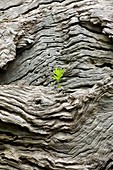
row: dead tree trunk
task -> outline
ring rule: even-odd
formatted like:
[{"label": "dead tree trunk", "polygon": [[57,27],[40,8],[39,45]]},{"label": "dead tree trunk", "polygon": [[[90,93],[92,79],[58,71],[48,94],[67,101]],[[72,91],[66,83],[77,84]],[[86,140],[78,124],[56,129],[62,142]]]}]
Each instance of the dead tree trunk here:
[{"label": "dead tree trunk", "polygon": [[[0,93],[0,170],[91,170],[113,170],[113,6],[112,0],[50,0],[5,0],[0,2]],[[65,68],[65,72],[60,82],[62,88],[58,88],[53,79],[53,70],[56,68]]]}]

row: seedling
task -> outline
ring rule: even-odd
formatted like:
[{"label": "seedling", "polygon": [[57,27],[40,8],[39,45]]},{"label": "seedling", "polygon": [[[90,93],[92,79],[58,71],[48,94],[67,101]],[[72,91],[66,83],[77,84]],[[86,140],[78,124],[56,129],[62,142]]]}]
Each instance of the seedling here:
[{"label": "seedling", "polygon": [[64,73],[65,69],[63,67],[62,69],[54,68],[56,69],[52,72],[54,73],[53,78],[57,83],[58,84],[58,88],[62,87],[60,86],[59,83]]}]

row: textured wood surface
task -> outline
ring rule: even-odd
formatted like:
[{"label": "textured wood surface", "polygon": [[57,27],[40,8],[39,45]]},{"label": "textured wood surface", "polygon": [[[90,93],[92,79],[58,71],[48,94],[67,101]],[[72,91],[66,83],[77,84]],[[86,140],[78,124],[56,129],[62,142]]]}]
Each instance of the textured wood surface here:
[{"label": "textured wood surface", "polygon": [[[0,93],[0,170],[81,170],[113,170],[113,4],[112,0],[55,0],[5,0],[0,3]],[[59,90],[52,77],[54,68],[65,68],[65,72],[60,84],[63,87]]]}]

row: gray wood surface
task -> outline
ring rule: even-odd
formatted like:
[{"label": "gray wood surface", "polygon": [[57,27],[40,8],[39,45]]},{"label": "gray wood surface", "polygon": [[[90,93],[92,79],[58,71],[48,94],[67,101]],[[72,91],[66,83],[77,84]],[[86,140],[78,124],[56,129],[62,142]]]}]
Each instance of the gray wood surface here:
[{"label": "gray wood surface", "polygon": [[[34,0],[5,0],[0,2],[0,170],[91,170],[113,170],[113,4],[112,0]],[[53,79],[53,72],[55,68],[64,68],[65,72],[60,82],[61,88],[57,88],[57,85]]]}]

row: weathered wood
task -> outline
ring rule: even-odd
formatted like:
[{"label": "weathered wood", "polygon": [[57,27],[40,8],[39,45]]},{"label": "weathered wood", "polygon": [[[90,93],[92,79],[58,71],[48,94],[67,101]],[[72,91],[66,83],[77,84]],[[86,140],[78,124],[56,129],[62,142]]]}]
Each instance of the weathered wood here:
[{"label": "weathered wood", "polygon": [[107,163],[112,157],[112,151],[113,147],[112,140],[113,139],[112,135],[113,131],[112,124],[113,113],[112,115],[113,103],[113,80],[109,76],[109,78],[97,85],[90,89],[82,91],[78,90],[70,95],[62,92],[56,93],[55,89],[53,89],[35,86],[23,86],[5,85],[0,87],[0,115],[1,123],[0,127],[1,153],[0,167],[2,168],[7,165],[7,169],[41,169],[42,166],[45,169],[71,169],[75,170],[84,169],[98,169],[102,168],[104,169]]},{"label": "weathered wood", "polygon": [[[13,170],[19,169],[22,170],[100,170],[113,170],[113,77],[113,4],[112,0],[56,0],[58,1],[50,0],[9,0],[5,0],[0,3],[0,93],[0,169]],[[62,88],[58,90],[53,79],[53,71],[55,67],[65,68],[65,72],[60,84]]]}]

